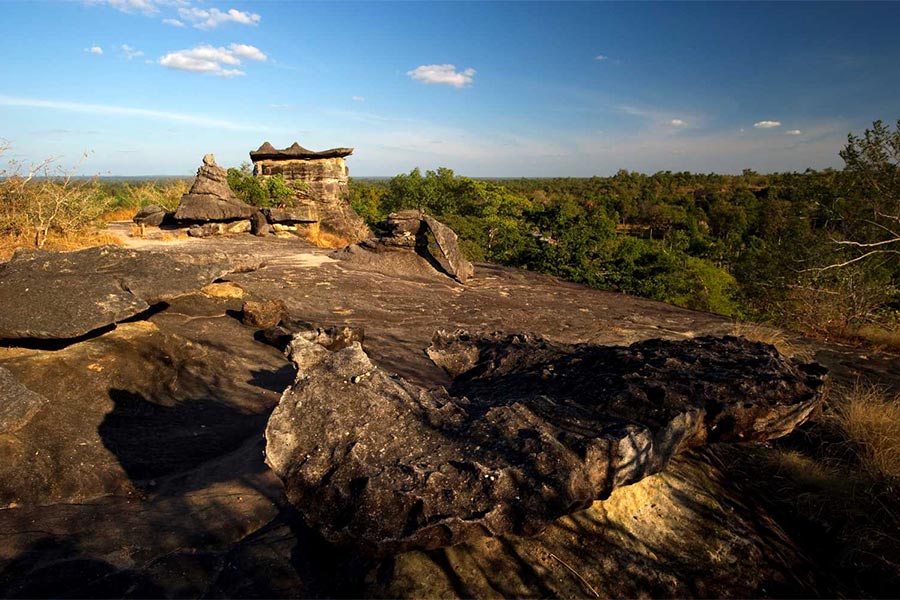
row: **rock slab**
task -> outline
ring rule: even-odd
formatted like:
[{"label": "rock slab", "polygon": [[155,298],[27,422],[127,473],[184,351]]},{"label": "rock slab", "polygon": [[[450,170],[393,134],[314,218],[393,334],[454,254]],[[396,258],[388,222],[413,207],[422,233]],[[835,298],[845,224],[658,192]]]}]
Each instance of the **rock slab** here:
[{"label": "rock slab", "polygon": [[11,260],[0,265],[0,339],[19,339],[23,338],[56,339],[74,338],[141,313],[156,304],[202,287],[234,270],[227,262],[193,263],[182,262],[169,254],[125,249],[115,246],[102,246],[66,253],[41,250],[18,251]]},{"label": "rock slab", "polygon": [[435,549],[486,536],[538,533],[555,520],[609,496],[613,490],[663,470],[672,457],[686,449],[711,442],[766,440],[784,435],[808,417],[821,403],[824,372],[817,364],[803,364],[781,357],[773,347],[732,337],[673,341],[652,340],[625,347],[557,345],[531,335],[473,336],[462,332],[438,335],[428,353],[456,377],[450,389],[427,390],[375,367],[358,342],[335,352],[297,336],[288,350],[299,371],[296,382],[283,396],[267,425],[267,462],[284,481],[289,501],[328,539],[380,555],[414,549]]}]

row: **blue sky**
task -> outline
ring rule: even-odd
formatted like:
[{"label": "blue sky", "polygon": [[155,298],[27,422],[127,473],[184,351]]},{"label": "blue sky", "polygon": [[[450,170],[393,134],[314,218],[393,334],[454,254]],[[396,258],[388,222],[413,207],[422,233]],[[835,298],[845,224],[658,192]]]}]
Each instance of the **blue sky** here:
[{"label": "blue sky", "polygon": [[221,165],[237,166],[265,139],[282,148],[296,141],[314,150],[349,145],[357,150],[348,160],[352,175],[386,175],[445,166],[471,176],[583,176],[612,174],[621,168],[644,172],[688,170],[702,172],[781,171],[842,166],[838,153],[850,131],[861,132],[876,119],[900,119],[900,36],[894,35],[900,4],[782,3],[426,3],[236,2],[213,0],[101,0],[50,2],[6,0],[0,27],[0,136],[11,144],[4,157],[30,163],[51,156],[72,165],[88,150],[81,172],[118,175],[191,174],[207,151],[215,153]]}]

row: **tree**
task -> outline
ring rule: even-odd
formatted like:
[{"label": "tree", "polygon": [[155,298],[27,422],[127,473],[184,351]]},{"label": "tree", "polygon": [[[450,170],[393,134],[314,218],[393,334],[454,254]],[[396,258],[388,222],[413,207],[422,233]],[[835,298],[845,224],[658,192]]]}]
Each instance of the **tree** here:
[{"label": "tree", "polygon": [[825,270],[843,267],[864,260],[886,255],[900,256],[900,119],[893,131],[879,120],[860,137],[849,133],[847,146],[839,153],[846,165],[845,170],[849,186],[847,197],[831,209],[838,224],[832,242],[841,248],[841,259],[819,268]]},{"label": "tree", "polygon": [[[15,235],[31,234],[35,247],[43,248],[52,230],[63,234],[83,229],[95,221],[110,207],[112,199],[104,194],[94,178],[87,180],[75,177],[75,173],[88,155],[86,151],[79,162],[68,171],[55,164],[55,159],[51,158],[30,166],[24,175],[21,163],[10,162],[8,168],[0,172],[0,232]],[[0,156],[10,147],[7,142],[0,145]]]}]

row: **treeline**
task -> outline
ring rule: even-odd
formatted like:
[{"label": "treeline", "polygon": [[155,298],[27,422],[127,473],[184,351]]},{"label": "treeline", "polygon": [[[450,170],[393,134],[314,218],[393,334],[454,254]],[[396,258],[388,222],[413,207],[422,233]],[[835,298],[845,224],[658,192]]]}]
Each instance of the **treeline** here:
[{"label": "treeline", "polygon": [[351,199],[354,208],[373,226],[393,211],[421,207],[457,230],[467,256],[474,261],[489,261],[547,273],[592,286],[647,297],[686,307],[740,318],[764,320],[822,334],[845,334],[874,323],[887,328],[896,326],[900,312],[900,195],[900,135],[878,122],[861,139],[851,136],[842,154],[847,164],[846,169],[792,173],[760,174],[747,170],[740,176],[663,172],[650,175],[621,171],[613,177],[481,180],[458,176],[445,167],[422,174],[419,168],[386,181],[352,180]]}]

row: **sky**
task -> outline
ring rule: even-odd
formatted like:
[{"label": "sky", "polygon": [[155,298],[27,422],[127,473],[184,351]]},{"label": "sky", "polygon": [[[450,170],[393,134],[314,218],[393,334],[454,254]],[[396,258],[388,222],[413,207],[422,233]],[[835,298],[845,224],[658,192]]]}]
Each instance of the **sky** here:
[{"label": "sky", "polygon": [[850,132],[860,133],[877,118],[893,124],[900,116],[900,36],[895,35],[900,3],[789,3],[411,2],[381,3],[197,0],[76,0],[64,2],[4,0],[0,30],[0,139],[9,143],[0,165],[10,159],[26,165],[51,157],[88,175],[191,175],[210,151],[222,166],[239,166],[264,140],[283,148],[295,142],[314,150],[347,146],[356,148],[348,163],[352,176],[382,176],[442,166],[474,177],[611,175],[620,169],[650,173],[664,170],[725,173],[791,171],[843,166],[838,154]]}]

